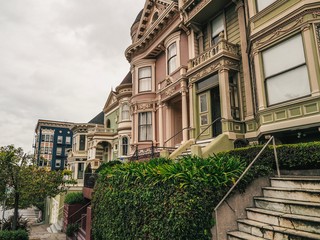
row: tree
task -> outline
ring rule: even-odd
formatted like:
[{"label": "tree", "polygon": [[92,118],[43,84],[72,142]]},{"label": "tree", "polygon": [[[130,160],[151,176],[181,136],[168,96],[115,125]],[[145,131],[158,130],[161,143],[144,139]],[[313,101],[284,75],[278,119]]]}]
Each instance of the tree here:
[{"label": "tree", "polygon": [[18,208],[25,208],[33,205],[38,207],[43,210],[44,199],[47,197],[52,197],[66,190],[64,185],[67,183],[73,183],[73,180],[66,180],[65,176],[72,173],[65,171],[49,171],[43,168],[40,168],[34,165],[30,165],[30,157],[25,154],[21,148],[16,148],[12,145],[11,145],[0,148],[0,193],[6,193],[10,189],[9,194],[1,194],[2,198],[6,197],[7,206],[14,208],[14,216],[12,229],[16,230],[17,226],[18,212]]}]

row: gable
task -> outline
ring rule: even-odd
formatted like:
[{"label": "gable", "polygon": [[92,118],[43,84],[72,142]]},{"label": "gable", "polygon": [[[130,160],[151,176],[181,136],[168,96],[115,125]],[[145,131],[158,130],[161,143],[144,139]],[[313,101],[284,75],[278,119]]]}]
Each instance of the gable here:
[{"label": "gable", "polygon": [[111,109],[109,108],[114,105],[116,103],[117,103],[116,93],[112,90],[111,91],[105,104],[103,109],[105,113],[107,109]]}]

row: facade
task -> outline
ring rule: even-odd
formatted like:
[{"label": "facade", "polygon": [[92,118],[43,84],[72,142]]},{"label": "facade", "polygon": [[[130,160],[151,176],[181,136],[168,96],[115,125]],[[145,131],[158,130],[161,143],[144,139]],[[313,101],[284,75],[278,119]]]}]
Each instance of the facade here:
[{"label": "facade", "polygon": [[72,134],[71,128],[73,123],[47,120],[38,120],[35,130],[35,150],[34,154],[37,165],[41,167],[47,167],[53,170],[64,169],[67,163],[67,155],[70,148],[71,150],[73,133]]}]

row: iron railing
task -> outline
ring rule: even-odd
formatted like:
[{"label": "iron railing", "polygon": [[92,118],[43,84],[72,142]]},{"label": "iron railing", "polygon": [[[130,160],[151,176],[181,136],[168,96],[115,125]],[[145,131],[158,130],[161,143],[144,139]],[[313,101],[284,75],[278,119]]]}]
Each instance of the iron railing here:
[{"label": "iron railing", "polygon": [[280,179],[280,172],[277,154],[275,142],[275,140],[273,136],[271,136],[271,137],[267,142],[256,156],[254,159],[248,166],[239,178],[225,195],[222,199],[214,209],[215,213],[216,228],[217,236],[217,240],[219,240],[219,232],[218,227],[219,229],[218,220],[218,215],[217,211],[222,204],[227,198],[235,188],[252,166],[257,160],[264,151],[266,148],[270,143],[272,141],[274,153],[275,160],[277,173],[277,175]]},{"label": "iron railing", "polygon": [[210,124],[196,137],[195,141],[197,141],[202,134],[208,129],[214,125],[212,124],[214,124],[218,121],[220,121],[225,118],[219,117],[217,118]]},{"label": "iron railing", "polygon": [[135,151],[133,155],[128,159],[131,161],[135,161],[149,159],[160,157],[160,152],[163,150],[168,150],[169,153],[171,153],[177,148],[169,147],[162,147],[154,146],[152,143],[151,147],[140,149],[137,146]]},{"label": "iron railing", "polygon": [[164,142],[164,146],[166,146],[166,143],[175,137],[179,134],[183,132],[184,130],[188,130],[189,131],[195,129],[190,127],[186,127],[182,129],[176,133],[171,137]]}]

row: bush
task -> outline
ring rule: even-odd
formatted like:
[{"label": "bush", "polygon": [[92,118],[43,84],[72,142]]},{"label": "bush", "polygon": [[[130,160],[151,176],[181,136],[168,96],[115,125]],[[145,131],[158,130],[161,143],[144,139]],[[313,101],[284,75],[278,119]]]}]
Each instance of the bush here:
[{"label": "bush", "polygon": [[75,223],[71,223],[73,224],[68,224],[66,230],[66,234],[68,237],[72,237],[76,231],[77,232],[79,229],[79,224]]},{"label": "bush", "polygon": [[212,212],[216,204],[239,176],[244,169],[244,165],[235,157],[222,156],[218,158],[214,157],[205,159],[188,157],[176,163],[166,159],[154,159],[149,162],[120,164],[101,169],[99,178],[97,182],[93,199],[93,231],[94,239],[110,239],[114,240],[131,239],[198,239],[211,239],[211,229],[213,225]]},{"label": "bush", "polygon": [[82,192],[71,192],[69,193],[65,196],[65,198],[64,203],[69,204],[84,204],[85,202],[85,198],[84,200]]},{"label": "bush", "polygon": [[0,231],[0,239],[3,240],[27,240],[29,239],[28,234],[25,230],[20,229],[20,230],[13,231],[9,231],[5,230],[6,231]]}]

